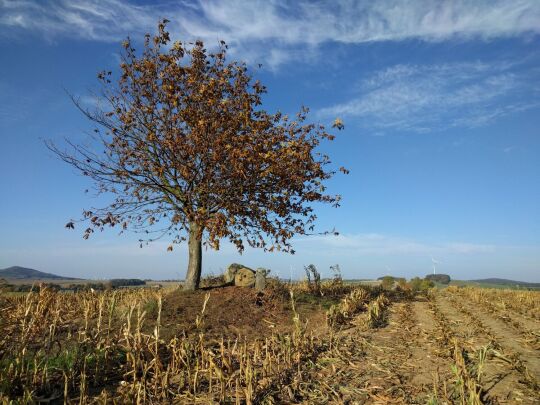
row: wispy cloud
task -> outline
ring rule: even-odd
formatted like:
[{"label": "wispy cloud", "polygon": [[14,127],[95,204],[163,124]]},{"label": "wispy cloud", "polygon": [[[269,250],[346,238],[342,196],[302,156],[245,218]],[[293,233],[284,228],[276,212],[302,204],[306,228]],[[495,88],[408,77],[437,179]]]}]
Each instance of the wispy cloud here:
[{"label": "wispy cloud", "polygon": [[358,89],[358,95],[346,102],[319,110],[320,117],[357,117],[364,123],[379,130],[401,130],[419,132],[426,132],[434,130],[443,130],[449,127],[475,127],[485,125],[507,115],[539,106],[540,104],[534,96],[539,90],[530,76],[537,77],[538,72],[521,69],[518,63],[500,62],[455,63],[432,65],[397,65],[378,72],[362,81]]},{"label": "wispy cloud", "polygon": [[533,0],[468,0],[454,1],[420,0],[403,5],[400,0],[370,1],[288,1],[242,0],[221,1],[215,0],[150,2],[146,5],[125,0],[66,0],[48,1],[26,0],[0,0],[0,24],[9,29],[19,28],[38,32],[50,38],[65,36],[104,41],[116,41],[128,34],[137,35],[154,29],[158,18],[166,17],[171,20],[171,28],[179,37],[187,39],[200,38],[210,43],[223,39],[231,44],[233,51],[241,53],[244,57],[277,66],[294,58],[299,53],[316,52],[318,46],[325,43],[354,44],[381,41],[398,41],[408,39],[435,41],[451,39],[510,37],[530,33],[540,33],[540,2]]},{"label": "wispy cloud", "polygon": [[341,234],[337,236],[332,235],[320,236],[298,239],[297,243],[300,249],[309,249],[310,246],[315,247],[319,250],[332,251],[342,254],[352,254],[361,256],[368,255],[375,255],[379,256],[392,255],[421,255],[428,256],[433,255],[437,256],[483,254],[493,252],[498,248],[494,245],[460,242],[428,243],[410,238],[379,234]]},{"label": "wispy cloud", "polygon": [[12,28],[19,28],[38,32],[51,39],[62,36],[104,41],[117,41],[131,32],[137,32],[153,27],[156,23],[159,10],[153,6],[139,6],[120,0],[104,0],[100,1],[84,0],[64,1],[0,0],[0,8],[2,12],[0,19],[0,24]]},{"label": "wispy cloud", "polygon": [[[204,251],[203,266],[206,273],[219,273],[231,263],[239,262],[254,268],[260,266],[272,269],[274,276],[302,278],[304,265],[314,262],[325,277],[331,276],[329,265],[341,264],[344,278],[376,278],[389,271],[386,266],[391,267],[392,274],[410,277],[426,274],[431,271],[432,257],[441,262],[440,270],[459,279],[490,277],[502,277],[538,281],[539,245],[497,245],[459,241],[437,242],[422,240],[412,237],[373,233],[369,234],[355,233],[336,236],[314,236],[294,239],[293,243],[297,253],[293,255],[274,253],[265,253],[261,250],[249,248],[240,256],[232,244],[224,243],[220,251]],[[118,239],[84,241],[80,238],[62,243],[49,241],[44,244],[32,244],[32,248],[4,245],[0,249],[0,268],[15,265],[20,265],[69,276],[89,278],[134,277],[149,278],[183,278],[187,265],[187,248],[185,244],[176,246],[172,254],[166,251],[167,243],[160,241],[140,249],[136,240],[127,241]]]},{"label": "wispy cloud", "polygon": [[514,146],[508,146],[510,147],[505,147],[503,150],[504,153],[509,153],[517,148]]}]

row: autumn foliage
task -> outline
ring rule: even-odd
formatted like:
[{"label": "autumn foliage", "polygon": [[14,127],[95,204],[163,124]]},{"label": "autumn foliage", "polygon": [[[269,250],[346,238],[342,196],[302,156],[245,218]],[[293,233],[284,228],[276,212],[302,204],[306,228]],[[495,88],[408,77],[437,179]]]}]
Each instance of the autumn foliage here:
[{"label": "autumn foliage", "polygon": [[[308,109],[303,107],[293,119],[279,112],[270,114],[261,107],[265,86],[252,79],[245,64],[226,60],[227,46],[222,40],[214,52],[208,51],[200,40],[194,43],[171,42],[164,19],[155,36],[146,35],[142,52],[138,53],[130,39],[124,40],[119,79],[113,79],[113,72],[105,71],[97,75],[102,87],[99,104],[93,109],[86,109],[74,98],[75,104],[96,126],[92,147],[67,141],[67,150],[50,143],[49,147],[62,159],[92,179],[98,193],[113,194],[114,200],[104,208],[84,210],[83,219],[88,222],[85,237],[107,226],[142,232],[141,242],[167,236],[173,244],[188,240],[190,257],[186,285],[188,289],[198,288],[201,269],[201,244],[219,249],[220,240],[227,239],[242,252],[246,244],[270,251],[279,250],[294,252],[289,241],[294,234],[305,234],[313,229],[315,218],[312,203],[321,202],[338,206],[339,196],[326,194],[324,182],[336,173],[328,169],[329,157],[315,151],[321,141],[335,138],[322,125],[306,123]],[[335,127],[341,130],[343,123],[337,119]]]}]

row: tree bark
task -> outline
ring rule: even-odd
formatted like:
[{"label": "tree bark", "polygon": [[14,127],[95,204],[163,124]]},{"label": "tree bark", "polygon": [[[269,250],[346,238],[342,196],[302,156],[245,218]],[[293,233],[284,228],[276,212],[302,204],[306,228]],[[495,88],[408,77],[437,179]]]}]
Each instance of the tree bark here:
[{"label": "tree bark", "polygon": [[201,235],[199,233],[199,229],[195,224],[190,225],[188,245],[189,255],[189,261],[183,289],[189,291],[193,291],[199,288],[202,266],[202,250]]}]

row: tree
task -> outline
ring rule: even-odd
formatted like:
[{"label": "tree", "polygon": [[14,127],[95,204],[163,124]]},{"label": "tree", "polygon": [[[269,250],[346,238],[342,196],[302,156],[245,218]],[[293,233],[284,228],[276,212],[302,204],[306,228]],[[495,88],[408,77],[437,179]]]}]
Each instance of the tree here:
[{"label": "tree", "polygon": [[451,280],[450,276],[446,274],[429,274],[427,275],[426,275],[425,279],[429,280],[443,284],[449,284]]},{"label": "tree", "polygon": [[[259,81],[253,81],[244,63],[226,61],[227,45],[221,40],[215,52],[209,52],[200,40],[194,43],[171,42],[166,26],[167,20],[162,20],[155,36],[146,35],[142,52],[138,54],[129,38],[123,42],[119,79],[114,81],[112,71],[99,72],[98,77],[101,84],[100,102],[92,109],[86,108],[72,95],[73,102],[97,127],[91,135],[94,143],[89,146],[67,141],[66,149],[47,141],[47,146],[63,160],[91,178],[98,194],[112,195],[113,199],[107,207],[84,210],[80,222],[88,222],[83,238],[88,238],[95,230],[113,227],[144,233],[141,244],[167,235],[174,244],[188,240],[189,260],[184,289],[197,289],[200,281],[203,243],[218,250],[221,239],[229,239],[242,253],[245,243],[268,251],[279,250],[294,253],[289,240],[293,235],[313,232],[316,216],[310,203],[319,202],[339,206],[340,196],[326,194],[324,182],[335,174],[337,170],[326,170],[330,157],[315,151],[321,141],[335,138],[322,125],[305,123],[309,109],[303,107],[293,120],[280,112],[271,114],[261,108],[262,96],[267,90]],[[333,126],[342,130],[343,123],[337,118]],[[65,226],[74,229],[75,220]]]},{"label": "tree", "polygon": [[394,281],[394,277],[390,276],[385,276],[381,278],[381,285],[383,289],[391,289],[393,285]]}]

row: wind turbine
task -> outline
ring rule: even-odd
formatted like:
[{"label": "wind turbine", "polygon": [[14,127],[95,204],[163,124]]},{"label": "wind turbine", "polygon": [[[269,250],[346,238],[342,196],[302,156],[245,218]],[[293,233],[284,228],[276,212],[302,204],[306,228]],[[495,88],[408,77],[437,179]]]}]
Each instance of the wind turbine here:
[{"label": "wind turbine", "polygon": [[432,259],[433,272],[434,276],[436,273],[436,265],[440,264],[442,262],[435,260],[432,256],[431,261]]}]

